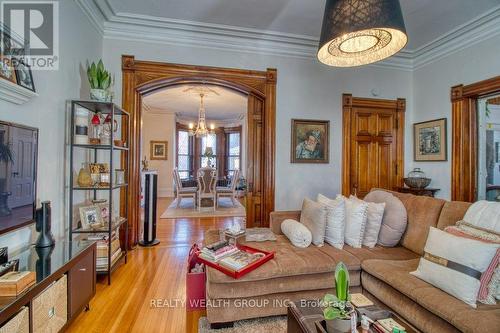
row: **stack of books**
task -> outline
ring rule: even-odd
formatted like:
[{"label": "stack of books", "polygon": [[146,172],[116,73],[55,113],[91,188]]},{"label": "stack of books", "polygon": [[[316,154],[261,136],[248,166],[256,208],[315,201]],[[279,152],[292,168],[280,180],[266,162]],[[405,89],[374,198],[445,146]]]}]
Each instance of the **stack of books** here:
[{"label": "stack of books", "polygon": [[108,269],[108,250],[111,245],[111,266],[120,258],[122,251],[121,252],[120,242],[116,232],[112,233],[111,241],[109,241],[109,234],[103,233],[95,234],[88,236],[88,240],[95,240],[97,249],[96,260],[96,271],[104,271]]},{"label": "stack of books", "polygon": [[393,319],[392,318],[389,318],[385,319],[377,320],[372,326],[374,330],[375,331],[379,333],[387,333],[400,332],[404,332],[405,328],[399,324]]},{"label": "stack of books", "polygon": [[27,271],[13,271],[5,274],[0,277],[0,296],[16,296],[20,294],[26,290],[35,283],[36,277],[35,272]]},{"label": "stack of books", "polygon": [[217,262],[223,258],[240,251],[235,245],[231,244],[227,241],[220,241],[215,243],[214,243],[204,247],[199,254],[200,258],[213,262]]}]

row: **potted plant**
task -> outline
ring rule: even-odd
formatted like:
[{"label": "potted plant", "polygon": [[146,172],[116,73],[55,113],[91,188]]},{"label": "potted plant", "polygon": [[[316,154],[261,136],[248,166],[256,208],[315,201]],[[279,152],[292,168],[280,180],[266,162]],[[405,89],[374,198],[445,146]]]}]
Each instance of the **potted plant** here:
[{"label": "potted plant", "polygon": [[324,308],[323,312],[325,319],[328,333],[342,333],[351,332],[351,316],[354,310],[349,301],[350,300],[349,291],[349,275],[347,267],[343,262],[339,262],[336,267],[335,272],[335,287],[336,295],[330,294],[326,294],[323,299],[322,302]]},{"label": "potted plant", "polygon": [[87,74],[91,89],[90,92],[90,99],[103,102],[110,102],[112,96],[109,90],[112,82],[112,78],[110,72],[106,71],[103,64],[102,60],[99,60],[97,66],[93,61],[87,68]]}]

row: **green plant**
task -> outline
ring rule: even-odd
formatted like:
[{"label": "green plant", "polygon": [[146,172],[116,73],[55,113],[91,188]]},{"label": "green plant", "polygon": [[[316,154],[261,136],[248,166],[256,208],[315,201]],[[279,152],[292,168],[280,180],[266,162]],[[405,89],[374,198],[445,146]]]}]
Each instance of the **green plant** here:
[{"label": "green plant", "polygon": [[87,74],[91,89],[100,89],[107,90],[110,86],[112,81],[110,72],[106,71],[103,64],[102,60],[99,60],[97,65],[93,62],[87,68]]},{"label": "green plant", "polygon": [[326,320],[341,319],[349,319],[350,317],[349,313],[350,309],[348,305],[350,299],[349,290],[349,275],[348,270],[346,266],[343,262],[339,262],[336,267],[335,272],[335,285],[336,295],[330,294],[326,294],[323,299],[322,303],[324,307],[323,313]]}]

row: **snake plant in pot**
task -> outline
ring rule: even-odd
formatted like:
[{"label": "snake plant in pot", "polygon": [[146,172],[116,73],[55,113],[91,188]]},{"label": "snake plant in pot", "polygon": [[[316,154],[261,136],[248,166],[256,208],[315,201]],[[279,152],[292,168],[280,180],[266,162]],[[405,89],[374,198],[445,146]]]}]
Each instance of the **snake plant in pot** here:
[{"label": "snake plant in pot", "polygon": [[354,311],[349,301],[350,300],[349,289],[349,275],[347,267],[343,262],[339,262],[336,267],[335,272],[335,287],[336,295],[330,294],[326,294],[322,300],[323,308],[323,312],[325,319],[328,333],[342,333],[351,332],[351,317]]},{"label": "snake plant in pot", "polygon": [[112,77],[110,73],[104,67],[102,60],[99,60],[97,66],[93,61],[87,68],[87,74],[90,85],[90,99],[103,102],[111,102],[112,94],[108,91],[112,83]]}]

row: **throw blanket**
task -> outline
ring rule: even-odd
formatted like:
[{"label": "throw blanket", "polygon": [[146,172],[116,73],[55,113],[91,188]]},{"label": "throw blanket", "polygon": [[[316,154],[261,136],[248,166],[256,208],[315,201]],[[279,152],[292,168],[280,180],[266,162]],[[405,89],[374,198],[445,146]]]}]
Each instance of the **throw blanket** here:
[{"label": "throw blanket", "polygon": [[281,230],[285,236],[289,239],[292,244],[297,247],[304,248],[308,247],[312,241],[312,234],[308,228],[304,225],[297,221],[292,219],[287,219],[282,222],[281,226]]}]

